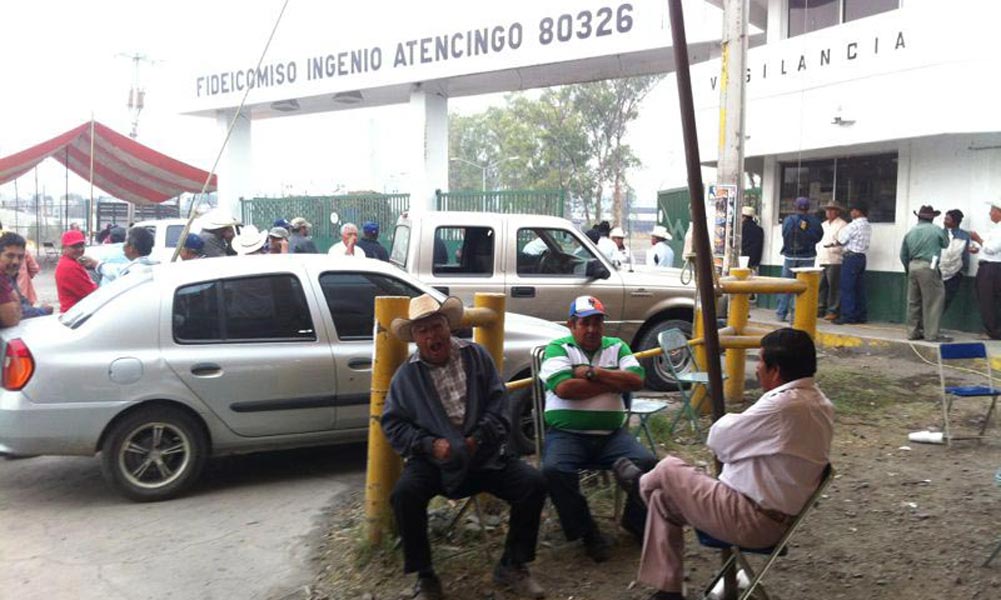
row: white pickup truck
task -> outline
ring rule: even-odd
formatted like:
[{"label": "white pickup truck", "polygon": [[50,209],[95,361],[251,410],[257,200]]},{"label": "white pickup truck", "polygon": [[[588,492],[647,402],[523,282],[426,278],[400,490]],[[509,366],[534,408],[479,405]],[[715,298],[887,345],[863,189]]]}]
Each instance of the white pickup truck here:
[{"label": "white pickup truck", "polygon": [[[694,286],[680,283],[680,269],[633,272],[628,266],[618,267],[606,258],[586,236],[567,220],[551,216],[462,212],[430,212],[418,215],[404,215],[397,222],[390,260],[433,287],[470,303],[475,291],[502,292],[507,296],[506,306],[509,311],[565,323],[572,298],[586,294],[599,298],[607,308],[606,335],[621,337],[635,350],[651,348],[657,345],[659,331],[676,327],[690,334],[695,294]],[[674,389],[674,380],[662,359],[647,361],[647,387],[659,390]]]}]

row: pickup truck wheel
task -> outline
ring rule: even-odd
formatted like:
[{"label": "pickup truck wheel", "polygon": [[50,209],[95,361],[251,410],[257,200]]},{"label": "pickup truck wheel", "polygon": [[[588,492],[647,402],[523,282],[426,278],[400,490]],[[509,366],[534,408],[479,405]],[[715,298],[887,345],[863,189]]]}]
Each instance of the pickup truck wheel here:
[{"label": "pickup truck wheel", "polygon": [[199,423],[189,415],[177,409],[163,406],[152,406],[137,410],[114,424],[106,437],[101,450],[102,471],[108,482],[122,494],[135,501],[157,501],[172,498],[182,493],[196,481],[205,464],[208,446],[205,433]]},{"label": "pickup truck wheel", "polygon": [[519,455],[531,455],[535,453],[535,443],[536,429],[533,414],[533,404],[531,388],[514,391],[510,395],[510,402],[512,411],[510,441],[512,450]]},{"label": "pickup truck wheel", "polygon": [[[671,360],[677,371],[689,371],[695,367],[684,355],[671,357],[660,356],[642,361],[646,374],[645,384],[647,388],[657,391],[672,391],[677,389],[677,383],[672,376],[666,361]],[[683,320],[667,319],[656,323],[643,333],[634,351],[650,349],[659,346],[658,335],[663,331],[674,328],[682,330],[689,339],[691,337],[692,323]]]}]

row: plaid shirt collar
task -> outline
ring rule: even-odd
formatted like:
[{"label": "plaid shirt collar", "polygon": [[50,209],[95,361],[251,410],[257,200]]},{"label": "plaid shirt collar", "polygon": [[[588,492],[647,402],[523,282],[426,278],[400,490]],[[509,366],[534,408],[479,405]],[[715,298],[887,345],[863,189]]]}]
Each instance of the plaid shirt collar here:
[{"label": "plaid shirt collar", "polygon": [[442,368],[447,366],[454,361],[459,359],[459,354],[461,349],[468,346],[470,342],[453,336],[450,339],[451,344],[449,361],[443,365],[435,365],[425,360],[421,357],[419,349],[414,352],[409,359],[410,363],[420,362],[431,369]]}]

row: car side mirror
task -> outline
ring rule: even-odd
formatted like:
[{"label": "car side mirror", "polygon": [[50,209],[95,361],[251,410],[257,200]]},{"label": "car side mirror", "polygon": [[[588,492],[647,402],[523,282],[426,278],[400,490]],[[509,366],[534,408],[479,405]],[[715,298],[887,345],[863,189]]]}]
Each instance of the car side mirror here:
[{"label": "car side mirror", "polygon": [[610,276],[610,271],[601,263],[596,259],[592,259],[588,261],[585,273],[587,277],[595,279],[608,279]]}]

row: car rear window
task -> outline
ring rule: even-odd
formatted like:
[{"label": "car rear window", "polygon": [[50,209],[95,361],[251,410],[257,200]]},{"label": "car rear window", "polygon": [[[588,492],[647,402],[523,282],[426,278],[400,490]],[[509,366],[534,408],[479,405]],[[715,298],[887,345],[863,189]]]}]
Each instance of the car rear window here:
[{"label": "car rear window", "polygon": [[106,285],[100,287],[77,303],[69,310],[59,316],[59,322],[73,330],[80,326],[112,300],[116,297],[153,280],[153,273],[149,270],[133,272],[124,277],[118,278]]},{"label": "car rear window", "polygon": [[316,337],[308,305],[299,279],[291,274],[282,273],[202,282],[180,287],[174,293],[172,313],[173,338],[179,343],[207,343],[273,341],[315,341]]}]

